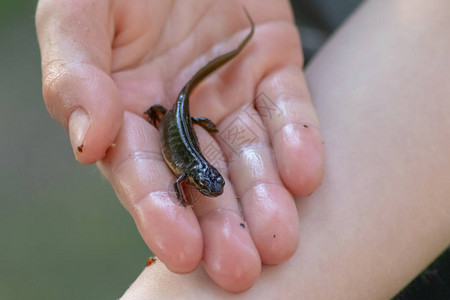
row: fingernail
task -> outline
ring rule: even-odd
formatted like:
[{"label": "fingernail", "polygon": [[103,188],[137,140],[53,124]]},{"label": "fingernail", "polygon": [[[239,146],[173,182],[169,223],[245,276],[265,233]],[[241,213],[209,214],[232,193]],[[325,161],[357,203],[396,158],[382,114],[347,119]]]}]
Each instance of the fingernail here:
[{"label": "fingernail", "polygon": [[90,125],[90,119],[85,110],[79,108],[74,111],[71,115],[69,121],[69,131],[70,139],[72,146],[74,150],[75,157],[77,157],[77,154],[83,152],[84,142],[84,138]]}]

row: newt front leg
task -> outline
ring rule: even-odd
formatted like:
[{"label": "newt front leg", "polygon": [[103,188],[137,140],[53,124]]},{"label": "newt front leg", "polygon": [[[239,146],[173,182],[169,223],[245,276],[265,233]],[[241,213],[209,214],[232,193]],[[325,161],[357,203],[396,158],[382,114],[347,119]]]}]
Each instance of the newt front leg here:
[{"label": "newt front leg", "polygon": [[183,194],[182,183],[186,180],[192,185],[201,193],[206,196],[215,197],[221,195],[223,192],[225,181],[223,177],[216,168],[209,163],[201,152],[197,136],[193,128],[192,124],[197,124],[201,126],[211,134],[218,131],[216,127],[209,119],[202,117],[195,117],[191,118],[189,110],[189,102],[190,94],[201,81],[239,54],[252,37],[254,32],[254,24],[248,12],[244,9],[246,15],[251,25],[251,30],[240,44],[233,50],[215,58],[200,69],[186,84],[179,93],[178,97],[171,110],[167,110],[160,105],[155,105],[146,111],[149,116],[149,122],[159,129],[163,156],[167,164],[178,178],[174,185],[178,200],[183,204],[189,203]]}]

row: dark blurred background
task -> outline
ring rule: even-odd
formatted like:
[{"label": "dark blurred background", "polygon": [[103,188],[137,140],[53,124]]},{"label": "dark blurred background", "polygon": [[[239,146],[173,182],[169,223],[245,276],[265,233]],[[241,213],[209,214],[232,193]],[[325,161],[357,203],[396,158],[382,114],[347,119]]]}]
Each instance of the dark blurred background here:
[{"label": "dark blurred background", "polygon": [[[144,267],[150,252],[140,237],[131,218],[116,198],[111,188],[94,166],[82,166],[74,161],[67,134],[64,129],[54,123],[47,114],[41,95],[40,60],[34,25],[34,12],[37,1],[23,0],[0,0],[0,183],[0,299],[108,299],[120,297]],[[328,1],[324,0],[303,0],[292,2],[301,31],[305,55],[308,60],[332,32],[358,4],[359,0]],[[447,251],[395,299],[450,299],[450,252]]]}]

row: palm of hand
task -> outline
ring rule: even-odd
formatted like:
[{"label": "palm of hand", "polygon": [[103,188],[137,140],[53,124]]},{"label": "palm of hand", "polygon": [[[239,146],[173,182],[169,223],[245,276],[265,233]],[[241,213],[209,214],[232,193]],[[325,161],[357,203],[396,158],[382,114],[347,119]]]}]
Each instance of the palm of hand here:
[{"label": "palm of hand", "polygon": [[[95,51],[106,59],[91,71],[98,84],[109,87],[110,92],[98,91],[108,96],[108,111],[115,111],[111,118],[103,117],[104,130],[98,130],[97,134],[102,140],[88,153],[89,139],[94,140],[95,133],[87,132],[85,157],[101,151],[112,137],[116,144],[97,165],[112,184],[120,200],[133,217],[143,238],[152,250],[169,269],[180,273],[192,271],[202,259],[205,269],[214,281],[227,290],[240,291],[249,288],[258,277],[262,263],[277,264],[289,258],[296,251],[299,235],[298,218],[292,194],[307,194],[313,191],[320,181],[323,167],[323,151],[316,117],[310,102],[301,69],[301,50],[296,29],[292,22],[288,3],[247,1],[245,5],[256,24],[255,36],[241,54],[207,79],[197,89],[191,98],[191,115],[208,117],[218,126],[219,134],[215,140],[202,129],[196,128],[202,149],[208,148],[216,150],[204,153],[209,160],[218,167],[227,182],[223,195],[213,198],[197,195],[198,200],[194,206],[186,209],[178,205],[171,186],[174,178],[161,156],[158,131],[144,120],[144,111],[155,103],[171,108],[181,88],[195,72],[212,59],[236,47],[249,31],[249,25],[241,6],[226,2],[205,1],[167,3],[160,1],[140,1],[116,2],[111,11],[114,20],[107,30],[110,34],[110,44],[93,41]],[[100,115],[100,108],[93,105],[91,129],[95,124],[95,114]],[[273,116],[260,107],[275,111]],[[265,96],[256,98],[255,106],[251,105],[260,92]],[[91,161],[79,155],[79,161]]]}]

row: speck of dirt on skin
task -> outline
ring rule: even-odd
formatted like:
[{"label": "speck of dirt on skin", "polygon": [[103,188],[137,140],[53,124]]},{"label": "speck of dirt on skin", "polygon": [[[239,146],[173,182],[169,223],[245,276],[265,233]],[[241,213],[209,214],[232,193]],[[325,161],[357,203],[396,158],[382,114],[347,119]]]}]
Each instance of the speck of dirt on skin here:
[{"label": "speck of dirt on skin", "polygon": [[81,145],[77,147],[78,152],[82,153],[83,151],[84,144]]},{"label": "speck of dirt on skin", "polygon": [[147,262],[146,265],[147,267],[155,263],[156,261],[156,257],[150,257]]},{"label": "speck of dirt on skin", "polygon": [[245,228],[245,224],[244,223],[240,223],[240,226],[243,228]]}]

